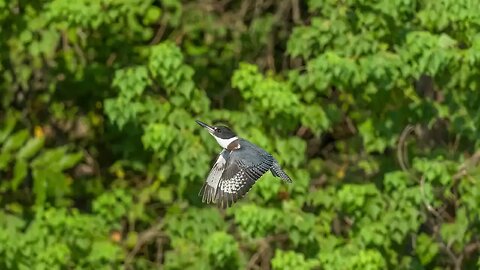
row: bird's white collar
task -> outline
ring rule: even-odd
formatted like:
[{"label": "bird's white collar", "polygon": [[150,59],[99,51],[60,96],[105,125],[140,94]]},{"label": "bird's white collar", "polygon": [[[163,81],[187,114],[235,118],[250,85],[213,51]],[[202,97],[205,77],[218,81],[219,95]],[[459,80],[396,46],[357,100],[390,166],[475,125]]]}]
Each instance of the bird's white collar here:
[{"label": "bird's white collar", "polygon": [[237,136],[227,139],[218,138],[218,137],[212,135],[216,140],[219,145],[223,147],[221,148],[227,149],[229,145],[233,142],[239,138]]}]

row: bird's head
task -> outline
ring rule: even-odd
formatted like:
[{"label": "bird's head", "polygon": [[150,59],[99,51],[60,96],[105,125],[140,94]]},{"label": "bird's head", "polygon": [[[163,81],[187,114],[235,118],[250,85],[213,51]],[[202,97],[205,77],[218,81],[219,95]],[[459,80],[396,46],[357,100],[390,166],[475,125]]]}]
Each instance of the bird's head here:
[{"label": "bird's head", "polygon": [[197,123],[204,128],[215,138],[219,145],[226,149],[227,149],[230,144],[238,139],[237,135],[230,129],[228,127],[224,126],[211,126],[201,121],[197,120],[196,121]]}]

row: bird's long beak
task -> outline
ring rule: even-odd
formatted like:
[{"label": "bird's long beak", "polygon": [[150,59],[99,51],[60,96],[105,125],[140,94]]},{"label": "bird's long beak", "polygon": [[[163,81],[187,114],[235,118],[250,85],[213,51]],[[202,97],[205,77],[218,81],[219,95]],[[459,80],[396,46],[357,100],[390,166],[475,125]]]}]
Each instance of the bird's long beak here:
[{"label": "bird's long beak", "polygon": [[203,122],[198,120],[195,120],[197,124],[198,124],[204,128],[208,130],[209,133],[213,133],[215,129],[211,126],[210,126]]}]

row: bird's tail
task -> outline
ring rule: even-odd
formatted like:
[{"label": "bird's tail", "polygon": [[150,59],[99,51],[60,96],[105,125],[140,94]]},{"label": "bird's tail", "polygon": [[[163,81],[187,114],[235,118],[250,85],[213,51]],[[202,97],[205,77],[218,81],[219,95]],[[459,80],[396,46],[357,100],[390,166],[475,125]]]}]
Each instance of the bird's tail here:
[{"label": "bird's tail", "polygon": [[290,177],[284,172],[280,166],[277,161],[274,161],[274,162],[270,170],[272,172],[273,176],[281,178],[284,181],[288,183],[292,183],[292,181]]}]

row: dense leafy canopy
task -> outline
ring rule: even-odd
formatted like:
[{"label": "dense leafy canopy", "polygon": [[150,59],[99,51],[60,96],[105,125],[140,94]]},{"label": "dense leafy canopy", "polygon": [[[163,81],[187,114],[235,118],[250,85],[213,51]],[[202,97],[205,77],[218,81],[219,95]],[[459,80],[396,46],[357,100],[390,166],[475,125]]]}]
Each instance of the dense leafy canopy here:
[{"label": "dense leafy canopy", "polygon": [[[171,269],[475,269],[480,268],[480,93],[480,5],[475,0],[361,0],[257,1],[53,0],[42,1],[0,0],[0,244],[0,269],[150,269],[160,267]],[[225,211],[201,203],[197,194],[219,149],[215,141],[195,123],[196,118],[210,123],[223,122],[276,157],[295,182],[288,186],[269,174],[264,176],[242,201]]]}]

